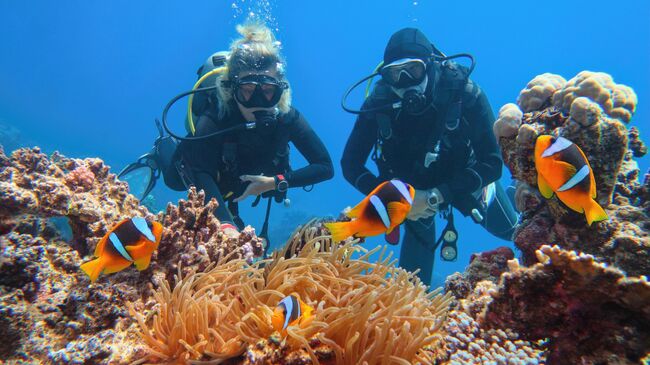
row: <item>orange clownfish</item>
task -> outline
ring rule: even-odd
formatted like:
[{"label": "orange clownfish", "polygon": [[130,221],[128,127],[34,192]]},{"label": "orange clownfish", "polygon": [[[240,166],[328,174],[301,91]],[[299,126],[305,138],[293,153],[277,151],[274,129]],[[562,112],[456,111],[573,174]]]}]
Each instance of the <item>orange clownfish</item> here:
[{"label": "orange clownfish", "polygon": [[81,269],[89,276],[91,282],[95,282],[101,273],[113,273],[121,271],[133,264],[141,271],[146,269],[149,265],[152,254],[158,247],[162,234],[163,229],[161,224],[157,222],[148,223],[143,217],[136,217],[124,220],[114,225],[111,229],[99,242],[96,247],[94,254],[97,258],[81,265]]},{"label": "orange clownfish", "polygon": [[299,325],[312,317],[314,309],[305,303],[294,295],[289,295],[280,301],[274,310],[271,319],[272,326],[277,331],[283,334],[285,333],[288,326],[294,326]]},{"label": "orange clownfish", "polygon": [[570,141],[562,137],[555,138],[549,135],[542,135],[537,138],[535,146],[535,166],[538,173],[538,189],[545,198],[549,199],[555,193],[564,204],[574,211],[585,214],[589,226],[595,221],[601,221],[609,218],[602,207],[594,200],[597,195],[593,172],[586,157],[581,149]]},{"label": "orange clownfish", "polygon": [[349,222],[344,222],[326,223],[325,226],[330,230],[333,240],[337,242],[344,240],[351,236],[362,237],[374,236],[384,233],[388,235],[405,220],[411,208],[415,194],[414,188],[410,185],[396,179],[380,183],[368,196],[346,214],[349,218],[357,218]]}]

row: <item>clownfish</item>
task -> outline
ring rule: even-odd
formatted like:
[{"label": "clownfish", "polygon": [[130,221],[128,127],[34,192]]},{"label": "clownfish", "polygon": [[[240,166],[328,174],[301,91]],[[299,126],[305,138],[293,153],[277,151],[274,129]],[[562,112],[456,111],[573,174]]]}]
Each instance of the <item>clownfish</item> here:
[{"label": "clownfish", "polygon": [[272,327],[277,331],[284,334],[288,326],[293,326],[298,325],[309,319],[313,316],[314,309],[305,303],[294,295],[289,295],[280,301],[274,310],[271,319]]},{"label": "clownfish", "polygon": [[160,242],[163,228],[161,224],[157,222],[148,223],[143,217],[135,217],[130,219],[126,219],[114,225],[111,229],[98,243],[94,253],[95,259],[81,265],[81,269],[89,276],[91,282],[95,282],[101,273],[109,274],[121,271],[133,264],[141,271],[146,269],[149,265],[152,254],[157,248]]},{"label": "clownfish", "polygon": [[351,236],[361,237],[365,237],[377,235],[384,233],[388,235],[405,220],[411,208],[415,194],[415,190],[412,186],[397,179],[394,179],[380,184],[365,198],[356,206],[346,213],[348,217],[357,219],[347,222],[342,222],[326,223],[325,225],[331,233],[334,241],[337,242],[344,240]]},{"label": "clownfish", "polygon": [[601,206],[594,200],[597,195],[595,180],[592,170],[586,157],[581,149],[570,141],[562,137],[555,138],[549,135],[542,135],[537,138],[535,146],[535,166],[538,173],[538,189],[545,198],[549,199],[555,194],[569,208],[579,213],[584,213],[589,225],[596,221],[607,220],[608,216]]}]

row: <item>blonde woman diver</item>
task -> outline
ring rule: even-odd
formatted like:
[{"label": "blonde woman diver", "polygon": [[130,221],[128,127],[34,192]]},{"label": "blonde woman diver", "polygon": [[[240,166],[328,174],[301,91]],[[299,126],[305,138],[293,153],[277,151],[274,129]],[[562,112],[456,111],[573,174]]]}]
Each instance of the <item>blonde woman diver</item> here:
[{"label": "blonde woman diver", "polygon": [[[166,184],[176,190],[186,190],[188,180],[197,188],[206,191],[206,201],[213,197],[218,200],[219,206],[215,213],[222,223],[222,229],[235,231],[243,229],[244,223],[239,216],[238,203],[251,196],[275,197],[276,201],[282,201],[289,188],[305,187],[333,178],[333,168],[330,156],[325,146],[301,113],[291,105],[291,89],[285,75],[285,64],[273,35],[267,27],[256,23],[236,27],[242,37],[233,42],[229,54],[225,60],[227,71],[217,80],[217,93],[211,98],[204,97],[205,105],[197,115],[194,137],[206,136],[221,130],[234,129],[235,131],[197,140],[184,140],[178,145],[170,165],[164,173]],[[293,144],[308,162],[306,166],[293,170],[289,164],[289,143]],[[245,124],[251,128],[233,128]]]}]

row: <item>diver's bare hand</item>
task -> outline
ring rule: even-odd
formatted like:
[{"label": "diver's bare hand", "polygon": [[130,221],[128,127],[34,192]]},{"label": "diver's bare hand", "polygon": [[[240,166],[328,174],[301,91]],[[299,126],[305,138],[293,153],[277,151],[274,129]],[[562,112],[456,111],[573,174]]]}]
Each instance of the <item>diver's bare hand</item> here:
[{"label": "diver's bare hand", "polygon": [[239,177],[243,181],[249,181],[250,183],[242,194],[242,195],[234,199],[234,202],[238,202],[243,200],[251,195],[256,196],[275,189],[275,178],[261,175],[243,175]]}]

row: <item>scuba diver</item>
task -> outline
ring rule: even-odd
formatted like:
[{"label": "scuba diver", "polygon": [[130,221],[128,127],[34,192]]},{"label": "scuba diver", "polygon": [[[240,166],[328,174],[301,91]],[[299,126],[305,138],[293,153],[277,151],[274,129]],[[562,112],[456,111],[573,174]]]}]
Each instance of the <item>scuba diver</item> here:
[{"label": "scuba diver", "polygon": [[[405,223],[405,234],[400,254],[400,266],[410,271],[420,269],[419,276],[426,285],[430,284],[436,249],[441,245],[442,260],[452,261],[456,259],[458,233],[454,227],[452,207],[479,223],[492,234],[510,241],[518,216],[503,188],[498,184],[503,164],[492,128],[495,118],[485,93],[469,76],[474,67],[472,55],[464,54],[447,57],[434,46],[420,30],[406,27],[392,35],[385,49],[383,61],[372,74],[350,87],[343,98],[342,105],[345,110],[359,115],[345,147],[341,162],[344,178],[363,194],[368,194],[382,182],[396,178],[414,186],[415,194],[410,212]],[[346,99],[353,90],[364,82],[368,83],[365,102],[360,110],[353,110],[346,105]],[[434,218],[438,212],[448,221],[438,240],[436,236]],[[374,175],[365,165],[369,156],[377,165],[379,176]],[[470,58],[473,64],[468,68],[451,60],[460,57]],[[396,237],[386,236],[388,243],[399,244],[399,228]],[[381,76],[368,97],[368,91],[374,76]]]},{"label": "scuba diver", "polygon": [[[166,185],[174,190],[183,191],[192,186],[204,190],[206,201],[215,197],[219,204],[214,214],[221,222],[221,230],[230,237],[245,227],[239,213],[239,203],[250,196],[256,196],[255,207],[263,196],[268,199],[264,226],[259,236],[266,239],[266,247],[268,251],[268,219],[272,200],[288,204],[287,189],[299,187],[307,188],[333,177],[333,168],[330,156],[325,146],[301,113],[291,105],[291,89],[285,77],[285,65],[280,53],[279,46],[268,27],[258,24],[249,24],[236,27],[242,37],[232,43],[230,52],[219,52],[212,55],[198,71],[199,77],[194,89],[171,100],[163,112],[163,126],[171,137],[161,137],[155,142],[154,151],[125,169],[121,175],[135,174],[138,166],[154,165],[152,180],[156,180],[161,170]],[[166,115],[172,103],[190,94],[186,126],[189,132],[186,138],[173,134],[166,125]],[[294,170],[289,166],[289,141],[293,144],[308,162],[307,166]],[[144,189],[148,194],[151,187]]]}]

